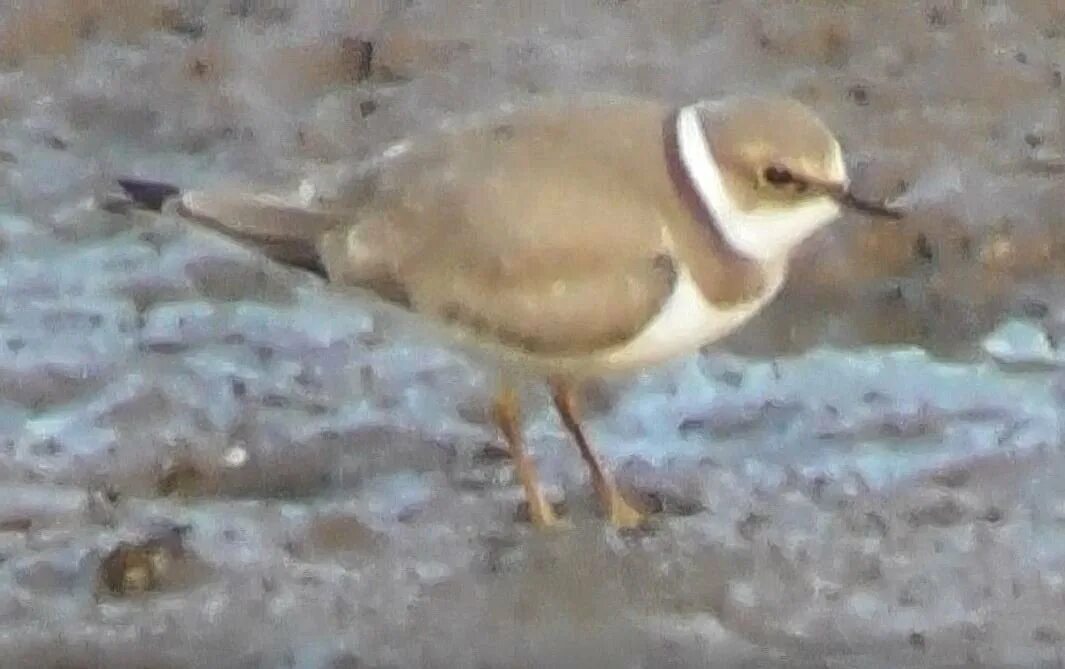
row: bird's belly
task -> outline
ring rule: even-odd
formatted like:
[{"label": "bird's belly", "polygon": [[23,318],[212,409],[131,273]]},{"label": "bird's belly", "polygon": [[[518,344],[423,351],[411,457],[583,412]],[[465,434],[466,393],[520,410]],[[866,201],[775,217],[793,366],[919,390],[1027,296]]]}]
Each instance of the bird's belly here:
[{"label": "bird's belly", "polygon": [[699,289],[687,267],[682,265],[679,270],[674,290],[662,309],[635,338],[614,348],[599,353],[597,362],[606,369],[617,370],[636,368],[658,363],[683,354],[689,353],[730,333],[754,315],[775,295],[783,281],[783,276],[775,277],[762,295],[748,302],[727,307],[720,307],[707,300]]}]

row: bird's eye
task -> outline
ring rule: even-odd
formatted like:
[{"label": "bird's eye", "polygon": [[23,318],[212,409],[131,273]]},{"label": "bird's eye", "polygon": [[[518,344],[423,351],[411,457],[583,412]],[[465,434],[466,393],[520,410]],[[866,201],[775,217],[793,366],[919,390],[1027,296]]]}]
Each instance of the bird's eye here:
[{"label": "bird's eye", "polygon": [[785,168],[777,166],[769,166],[764,170],[763,175],[764,180],[768,183],[775,186],[781,186],[792,183],[795,181],[791,172]]}]

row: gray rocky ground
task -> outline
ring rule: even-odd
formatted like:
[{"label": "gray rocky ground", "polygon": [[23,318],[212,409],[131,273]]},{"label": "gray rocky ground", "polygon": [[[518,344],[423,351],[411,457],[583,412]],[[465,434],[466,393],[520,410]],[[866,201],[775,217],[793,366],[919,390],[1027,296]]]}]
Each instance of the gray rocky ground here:
[{"label": "gray rocky ground", "polygon": [[[1062,666],[1065,643],[1065,464],[1061,449],[1065,315],[1062,287],[1065,126],[1061,114],[1065,10],[1046,2],[876,2],[773,3],[685,0],[606,2],[275,2],[7,0],[0,13],[0,667],[739,667]],[[485,419],[493,375],[386,314],[324,292],[318,283],[172,220],[103,212],[95,205],[115,174],[139,174],[194,186],[222,180],[288,185],[338,164],[356,162],[410,131],[534,94],[587,90],[687,99],[736,92],[782,91],[811,103],[839,130],[862,188],[892,195],[914,212],[905,222],[875,226],[854,218],[810,242],[782,299],[728,342],[682,361],[591,389],[590,430],[626,486],[662,511],[648,534],[621,535],[598,522],[578,460],[536,386],[529,386],[529,438],[554,495],[566,498],[571,530],[544,534],[513,518],[521,493]]]}]

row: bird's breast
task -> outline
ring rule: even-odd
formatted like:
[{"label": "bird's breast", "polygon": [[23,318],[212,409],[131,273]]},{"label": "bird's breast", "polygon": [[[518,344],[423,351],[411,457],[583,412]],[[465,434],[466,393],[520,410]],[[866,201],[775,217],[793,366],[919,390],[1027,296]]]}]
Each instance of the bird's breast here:
[{"label": "bird's breast", "polygon": [[754,298],[740,303],[720,305],[708,300],[695,281],[690,269],[678,260],[678,272],[672,293],[657,315],[631,340],[599,354],[599,363],[609,369],[618,370],[642,367],[665,361],[674,357],[692,352],[727,335],[753,316],[775,296],[784,280],[784,270],[770,273],[763,291]]}]

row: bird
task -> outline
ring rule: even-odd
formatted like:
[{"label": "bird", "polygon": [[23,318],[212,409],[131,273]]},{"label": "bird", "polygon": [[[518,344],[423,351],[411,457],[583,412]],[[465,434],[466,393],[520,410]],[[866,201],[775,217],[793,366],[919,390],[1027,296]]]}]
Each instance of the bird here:
[{"label": "bird", "polygon": [[294,202],[264,191],[212,187],[189,191],[168,183],[132,177],[116,179],[125,197],[135,206],[170,212],[254,248],[275,261],[322,275],[330,287],[354,290],[401,309],[458,344],[489,355],[501,371],[492,404],[492,419],[505,442],[524,492],[531,523],[546,529],[562,521],[547,497],[523,437],[521,403],[513,381],[516,374],[530,373],[547,384],[554,407],[585,463],[603,516],[618,529],[644,526],[649,510],[627,498],[591,444],[580,418],[580,394],[590,381],[638,371],[698,350],[739,328],[777,295],[785,281],[791,254],[803,241],[850,210],[878,218],[900,219],[903,213],[881,201],[861,198],[852,189],[840,142],[810,107],[788,96],[744,95],[683,102],[616,96],[545,99],[495,110],[415,133],[368,160],[334,196]]}]

